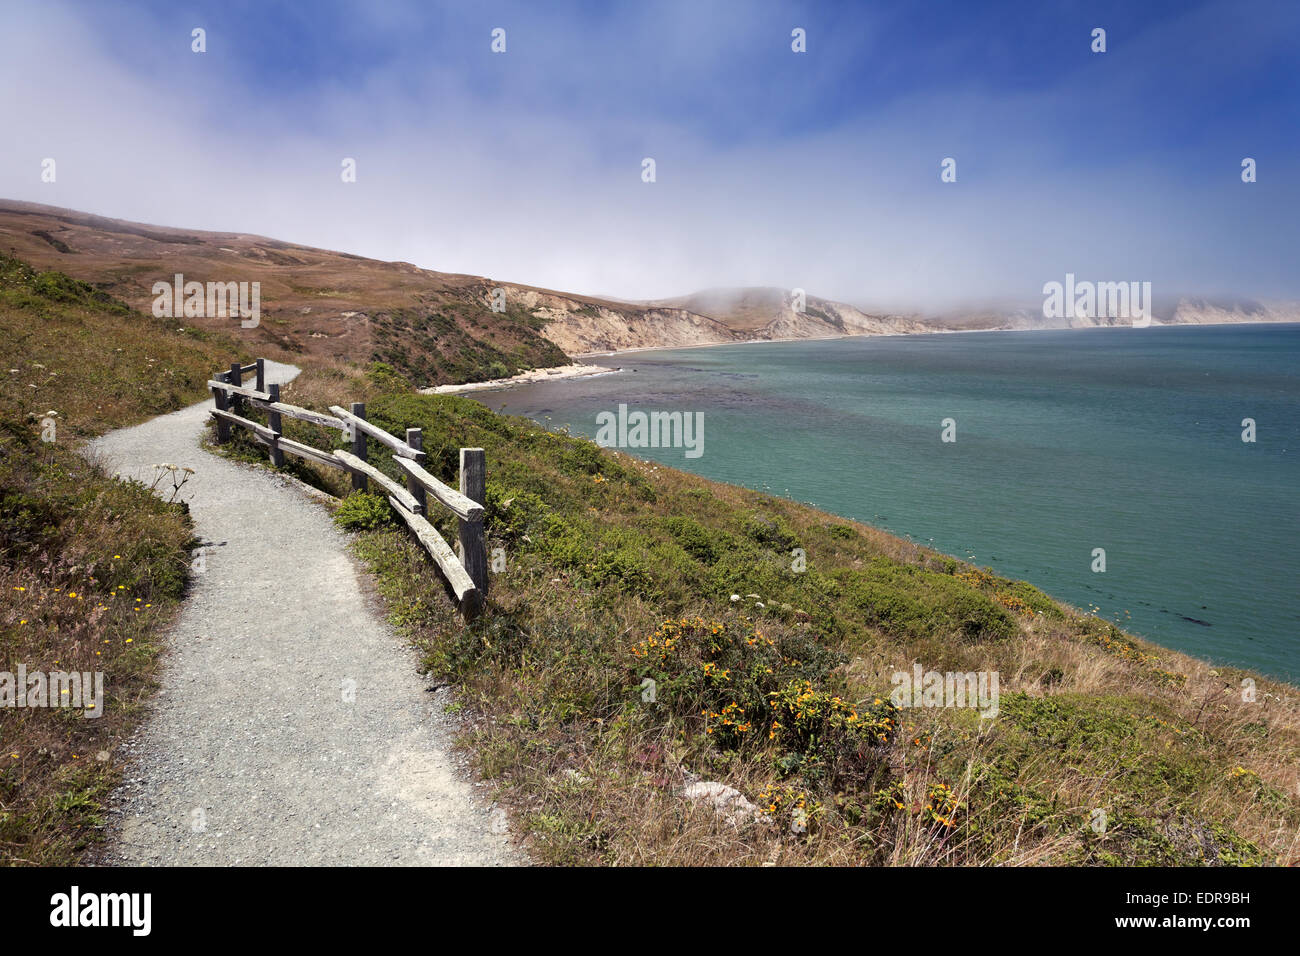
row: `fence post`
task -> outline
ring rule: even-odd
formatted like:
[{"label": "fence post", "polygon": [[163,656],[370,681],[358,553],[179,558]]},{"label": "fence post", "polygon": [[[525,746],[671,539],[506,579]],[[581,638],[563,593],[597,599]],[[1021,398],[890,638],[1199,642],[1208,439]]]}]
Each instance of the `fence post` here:
[{"label": "fence post", "polygon": [[[365,433],[353,425],[352,430],[352,454],[362,461],[367,461],[367,441]],[[368,491],[368,481],[365,475],[355,473],[351,475],[352,490]],[[353,402],[350,410],[355,417],[365,420],[365,404]]]},{"label": "fence post", "polygon": [[[227,379],[227,382],[236,386],[242,386],[242,369],[238,361],[231,363]],[[228,405],[229,409],[237,413],[242,409],[242,400],[240,396],[236,394],[230,394]]]},{"label": "fence post", "polygon": [[[226,443],[230,437],[230,423],[219,417],[216,420],[217,443]],[[228,410],[227,394],[224,390],[213,388],[212,392],[216,409],[223,411]],[[227,373],[216,374],[216,380],[220,382],[227,382]]]},{"label": "fence post", "polygon": [[[488,592],[488,567],[483,518],[476,521],[458,520],[458,526],[462,563],[479,591],[485,599]],[[480,505],[485,504],[486,467],[485,452],[482,448],[461,448],[460,453],[460,492]]]},{"label": "fence post", "polygon": [[[427,495],[424,486],[413,475],[407,474],[407,488],[416,500],[424,514],[428,514]],[[422,450],[422,428],[407,428],[405,434],[405,440],[409,446],[417,450]]]},{"label": "fence post", "polygon": [[[282,431],[282,421],[280,412],[272,410],[268,412],[269,427],[276,433],[276,438],[271,441],[270,452],[272,464],[278,468],[284,466],[284,454],[279,445],[279,437]],[[277,382],[267,386],[271,402],[279,402],[280,396],[280,386]],[[261,372],[261,361],[259,358],[259,375]],[[261,382],[258,389],[261,390]]]},{"label": "fence post", "polygon": [[262,392],[266,392],[265,381],[265,360],[262,358],[258,358],[255,363],[256,365],[256,390]]}]

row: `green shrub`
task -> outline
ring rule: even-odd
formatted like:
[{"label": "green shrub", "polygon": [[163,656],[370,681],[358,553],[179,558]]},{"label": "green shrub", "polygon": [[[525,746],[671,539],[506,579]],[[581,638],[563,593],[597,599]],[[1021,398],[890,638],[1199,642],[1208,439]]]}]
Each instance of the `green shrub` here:
[{"label": "green shrub", "polygon": [[825,688],[830,674],[844,659],[804,632],[771,632],[752,624],[739,625],[693,618],[663,621],[653,633],[629,646],[633,688],[648,678],[654,681],[656,706],[671,712],[675,722],[696,731],[718,751],[764,751],[783,776],[800,775],[805,782],[832,785],[844,783],[848,777],[874,776],[882,769],[877,749],[892,743],[898,727],[897,711],[884,699],[859,706]]},{"label": "green shrub", "polygon": [[1064,614],[1054,601],[1040,590],[1027,582],[1002,579],[1007,582],[997,590],[997,597],[1004,606],[1015,609],[1024,609],[1031,613],[1036,613],[1053,620],[1064,620]]},{"label": "green shrub", "polygon": [[621,545],[610,549],[598,551],[591,563],[583,570],[595,585],[611,584],[621,592],[651,597],[655,578],[647,564],[644,550],[634,546]]},{"label": "green shrub", "polygon": [[31,287],[34,292],[50,301],[92,306],[115,313],[124,314],[129,311],[124,305],[105,293],[84,282],[57,271],[47,271],[35,275]]},{"label": "green shrub", "polygon": [[827,771],[860,754],[865,747],[877,747],[891,743],[898,729],[898,711],[888,699],[878,698],[879,703],[859,707],[826,690],[822,690],[807,680],[794,680],[769,695],[769,738],[786,753],[777,763],[778,768],[791,770],[797,767],[807,782],[818,780]]},{"label": "green shrub", "polygon": [[963,580],[914,566],[895,564],[883,558],[874,558],[860,571],[840,571],[835,574],[845,591],[845,600],[864,614],[866,623],[901,637],[924,637],[956,634],[970,641],[1006,639],[1018,633],[1018,625],[1008,612],[991,598]]},{"label": "green shrub", "polygon": [[697,561],[711,565],[718,560],[719,533],[706,528],[693,518],[687,517],[670,517],[664,521],[664,526],[684,551]]},{"label": "green shrub", "polygon": [[549,505],[538,495],[511,489],[506,489],[489,482],[486,489],[485,516],[485,525],[488,532],[510,541],[516,541],[538,529],[542,518],[551,511]]},{"label": "green shrub", "polygon": [[389,364],[383,362],[375,361],[370,364],[366,374],[367,382],[378,391],[388,393],[399,393],[408,392],[413,388],[412,384]]},{"label": "green shrub", "polygon": [[334,513],[334,522],[346,530],[371,531],[393,526],[395,522],[390,505],[384,497],[364,492],[354,491],[341,501]]},{"label": "green shrub", "polygon": [[748,518],[744,525],[744,533],[759,544],[777,551],[787,552],[798,546],[798,538],[786,522],[778,516],[755,514]]},{"label": "green shrub", "polygon": [[600,447],[593,442],[580,439],[566,439],[558,461],[561,469],[571,474],[586,475],[604,474],[608,477],[614,469],[607,467],[613,464],[612,458],[604,453]]}]

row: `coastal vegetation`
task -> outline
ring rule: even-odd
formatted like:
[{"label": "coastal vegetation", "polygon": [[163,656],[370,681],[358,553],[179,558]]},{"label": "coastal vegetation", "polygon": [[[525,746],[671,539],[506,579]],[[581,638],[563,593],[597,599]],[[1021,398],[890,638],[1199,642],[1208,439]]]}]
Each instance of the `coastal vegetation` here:
[{"label": "coastal vegetation", "polygon": [[374,319],[372,359],[391,366],[413,382],[456,384],[507,377],[532,368],[568,365],[569,359],[554,343],[541,336],[539,320],[516,305],[501,313],[489,313],[480,302],[448,301],[420,308],[396,309]]},{"label": "coastal vegetation", "polygon": [[107,690],[102,715],[88,720],[77,708],[0,706],[0,863],[62,866],[80,861],[102,835],[106,799],[126,764],[119,748],[139,720],[152,687],[162,634],[182,599],[190,569],[193,529],[184,505],[175,501],[175,488],[189,477],[185,470],[165,462],[142,481],[119,479],[76,448],[82,439],[202,400],[209,374],[238,351],[224,336],[182,329],[133,310],[91,286],[57,272],[38,272],[19,260],[0,255],[0,349],[6,364],[0,371],[0,631],[0,671],[103,673]]},{"label": "coastal vegetation", "polygon": [[[364,397],[369,419],[393,433],[420,426],[431,472],[454,485],[459,447],[484,447],[488,456],[487,531],[498,561],[487,615],[464,626],[429,561],[405,532],[365,517],[355,548],[374,573],[393,623],[420,649],[431,678],[456,685],[465,748],[508,806],[537,859],[561,864],[1288,864],[1298,858],[1300,718],[1295,688],[1235,669],[1214,667],[1129,636],[1111,623],[1062,605],[1035,588],[815,509],[636,459],[459,397],[416,395],[390,367],[374,366],[364,374],[341,367],[309,371],[286,389],[287,400],[313,408]],[[930,672],[998,673],[1001,698],[996,718],[969,708],[898,706],[892,680],[918,663]],[[288,422],[291,438],[335,447],[333,432]],[[299,476],[343,496],[342,480],[298,463]],[[356,517],[374,511],[354,500],[340,509]]]}]

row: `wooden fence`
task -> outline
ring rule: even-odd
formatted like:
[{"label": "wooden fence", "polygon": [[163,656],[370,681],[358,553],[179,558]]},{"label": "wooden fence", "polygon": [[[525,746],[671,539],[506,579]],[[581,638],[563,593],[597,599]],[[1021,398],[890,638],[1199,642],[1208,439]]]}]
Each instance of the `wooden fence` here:
[{"label": "wooden fence", "polygon": [[[234,364],[207,383],[213,395],[218,444],[229,440],[231,424],[250,430],[258,442],[268,447],[271,462],[279,468],[288,454],[351,473],[352,489],[366,491],[372,483],[385,493],[390,504],[437,563],[466,620],[481,612],[488,590],[488,566],[484,527],[486,467],[483,448],[460,448],[459,492],[446,485],[423,469],[422,429],[408,428],[402,440],[366,420],[364,403],[352,403],[349,411],[333,405],[329,415],[281,402],[279,384],[265,384],[265,359],[259,359],[251,365]],[[351,442],[351,450],[325,451],[282,437],[282,419],[286,416],[344,432]],[[458,518],[459,557],[426,518],[429,495]],[[372,442],[382,446],[405,475],[405,487],[369,463],[368,449]],[[247,405],[267,412],[269,425],[263,425],[238,414]],[[243,384],[246,374],[256,375],[252,388]]]}]

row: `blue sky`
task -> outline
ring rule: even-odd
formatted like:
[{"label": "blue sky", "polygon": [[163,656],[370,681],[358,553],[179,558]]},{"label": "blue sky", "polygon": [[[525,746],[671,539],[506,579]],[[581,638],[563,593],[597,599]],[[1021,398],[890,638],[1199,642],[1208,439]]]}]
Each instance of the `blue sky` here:
[{"label": "blue sky", "polygon": [[[1043,282],[1064,277],[1153,281],[1156,292],[1300,298],[1300,69],[1300,5],[1292,2],[1162,2],[624,3],[248,2],[103,4],[52,1],[14,5],[0,48],[8,144],[0,157],[0,195],[171,225],[251,232],[434,268],[586,292],[646,299],[728,284],[794,287],[875,307],[934,308],[993,299],[1036,300]],[[58,182],[40,182],[40,159],[58,159]],[[957,159],[957,183],[939,182],[942,158]],[[357,159],[357,183],[340,182],[341,158]],[[1257,159],[1259,182],[1241,183],[1240,161]],[[207,30],[207,53],[190,52],[192,28]],[[1107,30],[1107,53],[1090,52],[1092,28]],[[792,28],[806,29],[808,53],[790,51]],[[507,52],[490,52],[492,28],[506,29]],[[642,158],[657,160],[657,182],[640,181]]]}]

